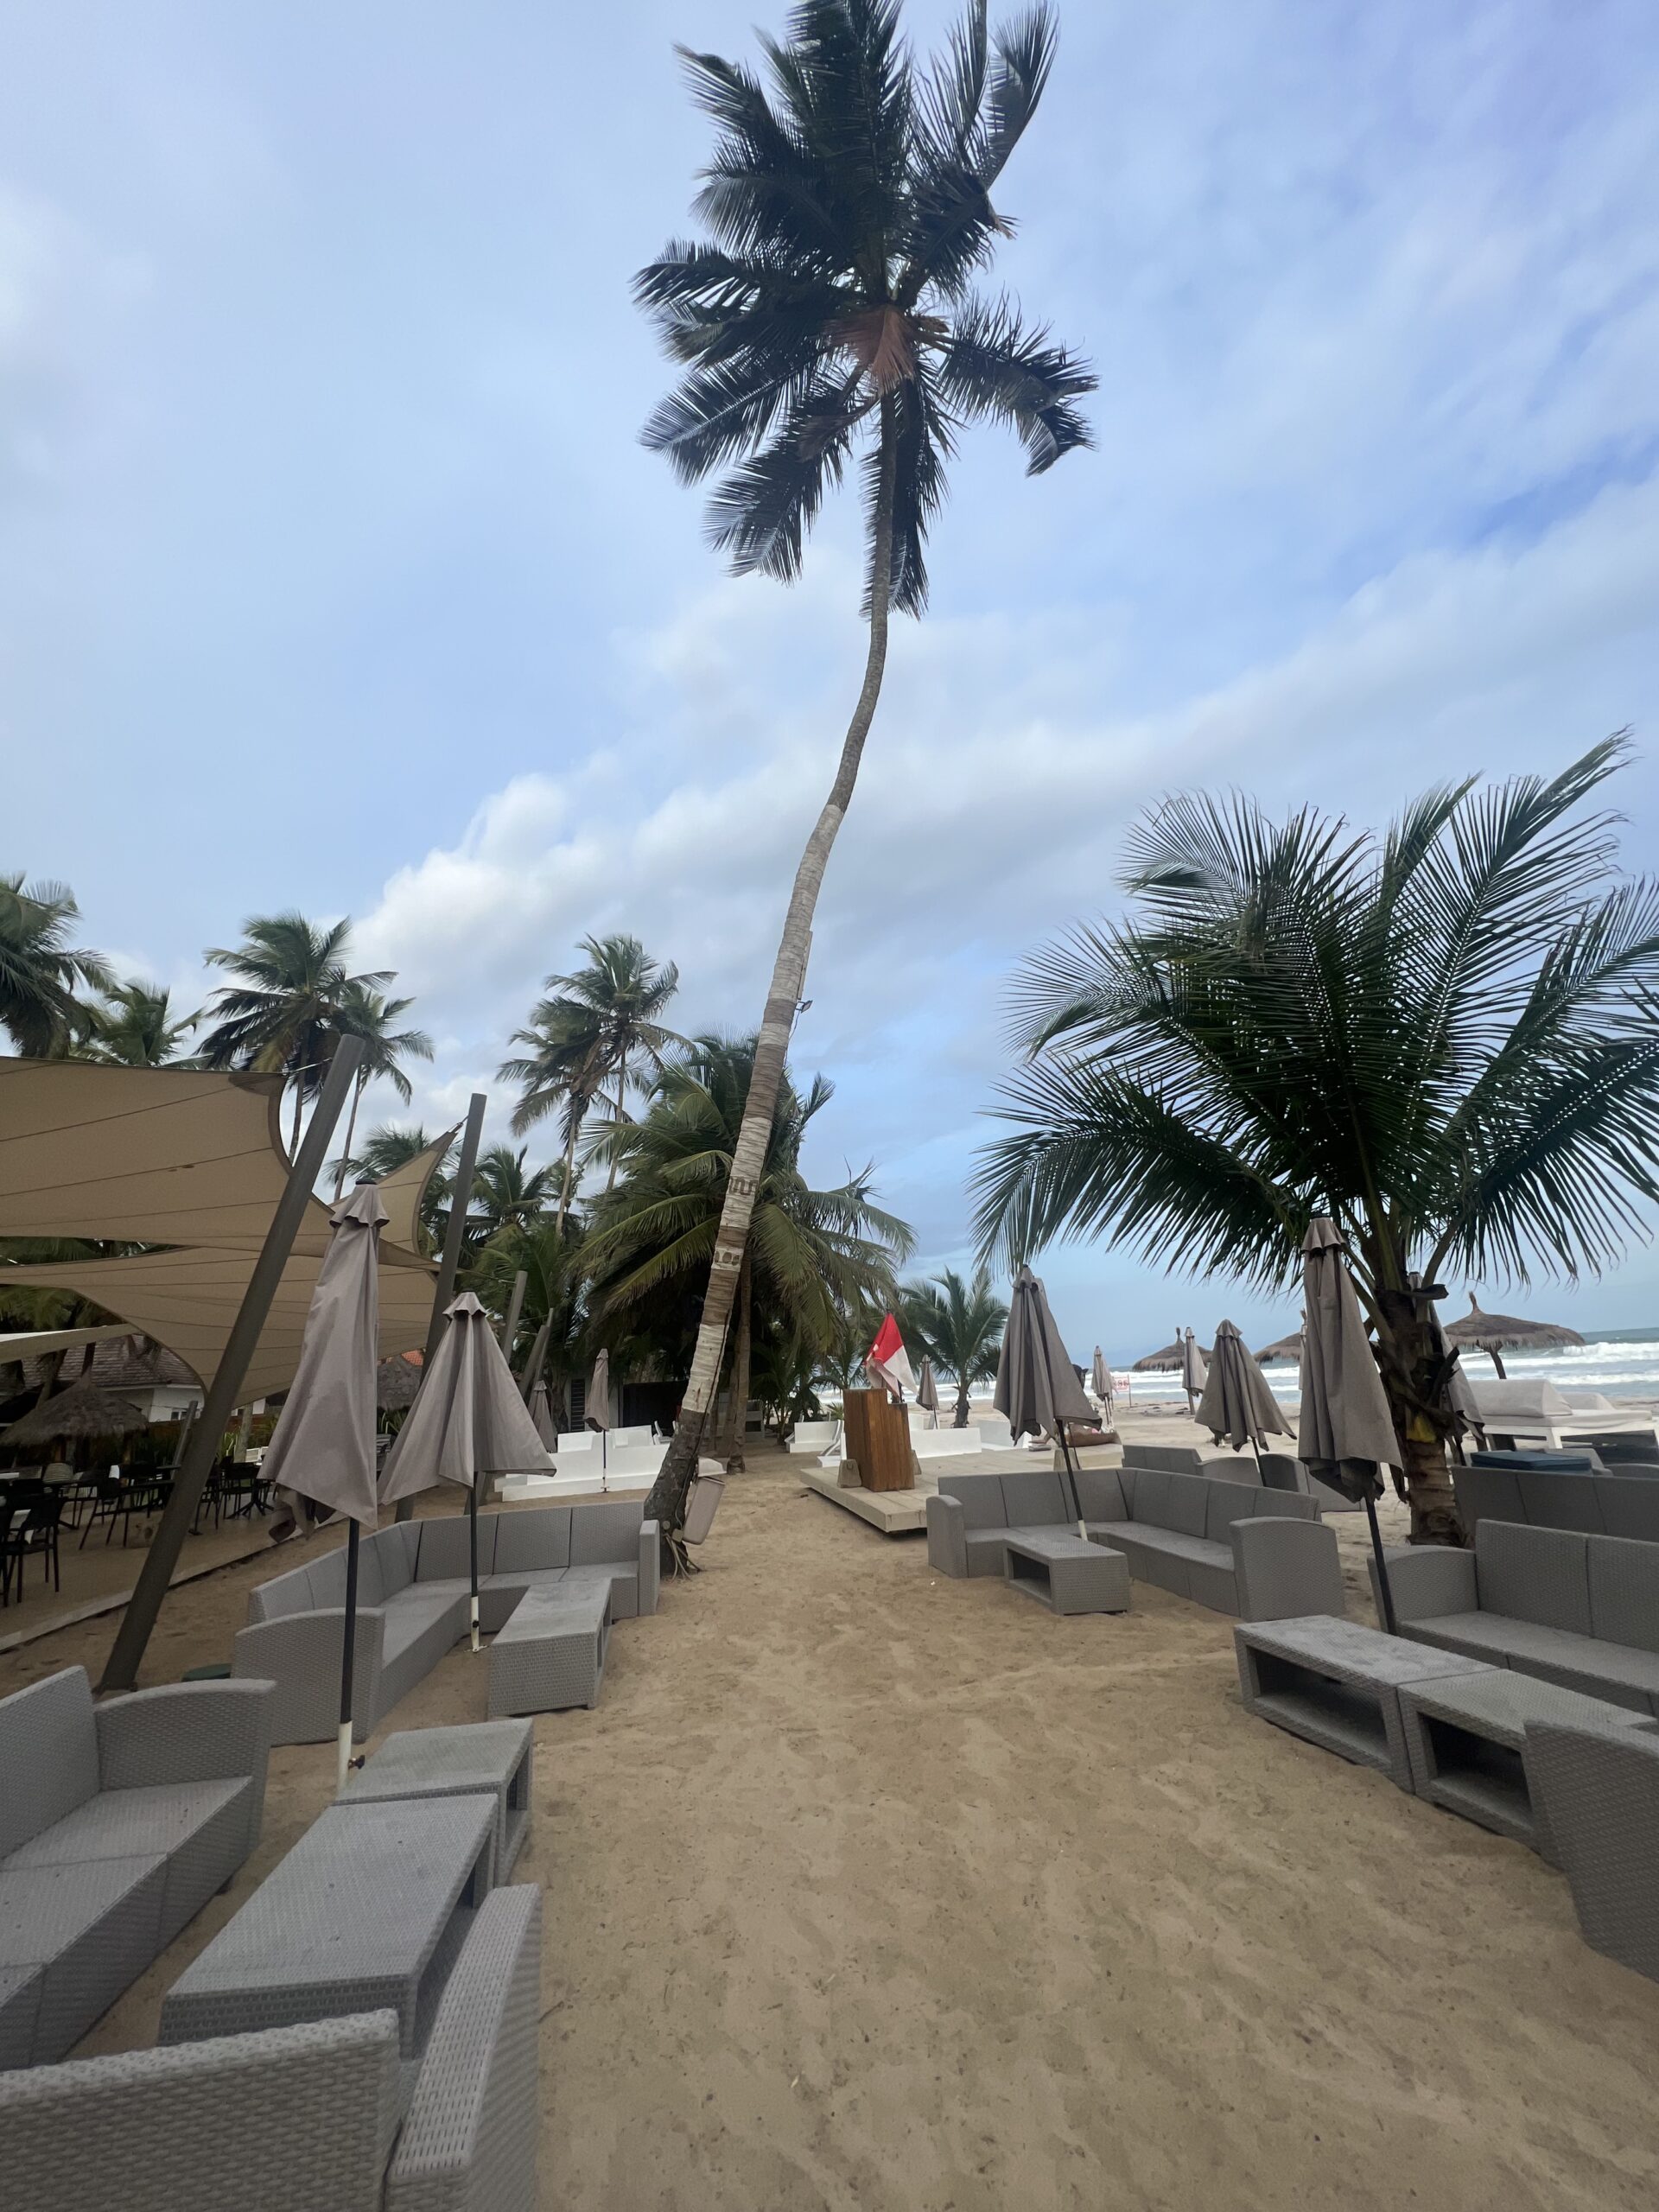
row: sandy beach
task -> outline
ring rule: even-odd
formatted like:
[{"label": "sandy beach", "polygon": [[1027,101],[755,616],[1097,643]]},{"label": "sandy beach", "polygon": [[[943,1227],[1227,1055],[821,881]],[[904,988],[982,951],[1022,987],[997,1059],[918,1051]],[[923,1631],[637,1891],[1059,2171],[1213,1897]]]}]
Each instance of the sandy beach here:
[{"label": "sandy beach", "polygon": [[[1659,2121],[1651,2093],[1659,1991],[1581,1944],[1564,1882],[1534,1856],[1249,1718],[1239,1709],[1228,1622],[1140,1583],[1128,1616],[1060,1620],[1001,1584],[953,1584],[930,1573],[922,1539],[887,1540],[804,1490],[785,1457],[765,1450],[729,1488],[702,1577],[665,1590],[659,1615],[615,1634],[600,1708],[538,1719],[535,1836],[518,1871],[546,1888],[542,2202],[613,2212],[790,2212],[823,2207],[943,2212],[1112,2205],[1243,2212],[1459,2205],[1473,2212],[1609,2212],[1650,2205],[1659,2175]],[[333,1749],[321,1745],[274,1753],[262,1843],[250,1865],[86,2039],[83,2053],[152,2041],[162,1993],[328,1800]],[[145,1673],[158,1681],[226,1652],[263,1559],[173,1593]],[[479,1662],[458,1648],[394,1716],[403,1728],[481,1714]],[[70,1628],[0,1662],[0,1689],[105,1650],[108,1623]],[[1359,1516],[1339,1524],[1357,1571]]]}]

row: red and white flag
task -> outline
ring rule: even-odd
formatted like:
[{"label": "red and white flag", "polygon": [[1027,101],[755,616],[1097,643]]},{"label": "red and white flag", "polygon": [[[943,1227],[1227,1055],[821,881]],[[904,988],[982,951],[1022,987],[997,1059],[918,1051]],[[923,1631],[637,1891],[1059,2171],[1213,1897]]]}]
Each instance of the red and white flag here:
[{"label": "red and white flag", "polygon": [[874,1344],[866,1357],[865,1368],[874,1381],[901,1398],[906,1392],[913,1398],[918,1385],[907,1358],[899,1325],[891,1311],[885,1317]]}]

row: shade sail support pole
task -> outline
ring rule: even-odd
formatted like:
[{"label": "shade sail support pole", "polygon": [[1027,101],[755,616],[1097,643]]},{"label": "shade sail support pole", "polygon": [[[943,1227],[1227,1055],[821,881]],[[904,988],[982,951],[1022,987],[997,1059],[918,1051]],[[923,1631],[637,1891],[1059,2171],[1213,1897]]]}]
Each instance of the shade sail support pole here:
[{"label": "shade sail support pole", "polygon": [[290,1172],[199,1416],[99,1686],[102,1694],[131,1689],[231,1414],[240,1400],[243,1383],[325,1161],[327,1151],[361,1063],[365,1041],[349,1035],[340,1041]]},{"label": "shade sail support pole", "polygon": [[510,1362],[521,1315],[528,1283],[526,1270],[520,1269],[516,1273],[500,1342],[503,1354]]},{"label": "shade sail support pole", "polygon": [[1389,1636],[1393,1637],[1398,1634],[1389,1578],[1374,1501],[1368,1488],[1364,1502],[1376,1564],[1384,1630]]},{"label": "shade sail support pole", "polygon": [[[467,1211],[472,1197],[486,1098],[482,1093],[472,1095],[462,1138],[423,1364],[421,1388],[429,1372],[443,1333],[447,1307],[453,1302]],[[398,1500],[396,1509],[397,1522],[406,1522],[413,1516],[415,1503],[413,1497]]]}]

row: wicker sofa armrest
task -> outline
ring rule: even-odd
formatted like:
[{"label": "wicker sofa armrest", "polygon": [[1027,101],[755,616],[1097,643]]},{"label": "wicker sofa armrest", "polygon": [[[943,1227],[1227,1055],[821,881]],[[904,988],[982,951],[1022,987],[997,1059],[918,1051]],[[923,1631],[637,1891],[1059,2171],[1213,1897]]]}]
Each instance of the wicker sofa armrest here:
[{"label": "wicker sofa armrest", "polygon": [[968,1573],[965,1518],[960,1501],[941,1492],[928,1496],[925,1507],[928,1560],[931,1567],[954,1579],[966,1579]]},{"label": "wicker sofa armrest", "polygon": [[656,1519],[646,1518],[640,1522],[638,1548],[639,1560],[637,1611],[642,1617],[657,1611],[659,1594],[661,1542],[660,1524]]},{"label": "wicker sofa armrest", "polygon": [[[1439,1546],[1390,1548],[1384,1552],[1395,1618],[1401,1623],[1440,1618],[1478,1610],[1475,1555],[1467,1551]],[[1373,1597],[1381,1619],[1383,1612],[1375,1558],[1369,1561]]]},{"label": "wicker sofa armrest", "polygon": [[95,1708],[101,1789],[114,1789],[251,1776],[263,1777],[270,1748],[275,1686],[270,1680],[248,1675],[236,1681],[175,1684],[141,1690],[108,1700]]},{"label": "wicker sofa armrest", "polygon": [[[275,1685],[270,1725],[272,1744],[334,1741],[339,1726],[340,1681],[345,1618],[343,1607],[283,1616],[244,1627],[236,1635],[232,1668],[236,1679],[261,1678]],[[359,1607],[356,1618],[353,1700],[355,1715],[372,1720],[378,1715],[386,1619],[380,1607]]]},{"label": "wicker sofa armrest", "polygon": [[386,2212],[537,2212],[539,2114],[540,1887],[524,1885],[494,1891],[482,1904],[442,1993],[404,2126],[385,2178]]}]

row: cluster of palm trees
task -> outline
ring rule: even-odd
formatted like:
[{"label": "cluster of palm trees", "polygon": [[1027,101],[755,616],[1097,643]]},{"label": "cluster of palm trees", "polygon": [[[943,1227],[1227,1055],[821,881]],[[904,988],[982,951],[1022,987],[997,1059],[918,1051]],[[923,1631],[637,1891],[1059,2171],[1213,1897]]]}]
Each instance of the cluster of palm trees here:
[{"label": "cluster of palm trees", "polygon": [[[461,1281],[504,1313],[519,1272],[526,1277],[516,1358],[535,1356],[556,1408],[602,1342],[616,1372],[677,1398],[702,1314],[707,1274],[753,1071],[754,1039],[678,1035],[662,1019],[679,988],[677,966],[652,959],[637,938],[620,933],[584,939],[577,967],[550,976],[499,1073],[516,1090],[515,1138],[554,1122],[562,1149],[552,1163],[532,1164],[527,1143],[497,1142],[480,1154],[464,1211]],[[326,1171],[336,1194],[353,1179],[381,1179],[435,1141],[419,1125],[384,1124],[358,1138],[358,1107],[369,1084],[382,1078],[406,1104],[413,1096],[408,1065],[433,1055],[429,1036],[404,1022],[412,1001],[391,994],[395,975],[353,969],[350,921],[321,925],[294,912],[249,919],[236,946],[211,948],[207,961],[226,979],[201,1010],[181,1014],[163,987],[116,977],[107,960],[75,943],[78,906],[67,887],[0,878],[0,1023],[19,1052],[139,1067],[190,1066],[282,1074],[289,1086],[285,1132],[292,1149],[341,1039],[359,1037],[366,1050],[339,1155]],[[900,1299],[895,1270],[912,1248],[907,1226],[874,1205],[868,1168],[830,1190],[812,1187],[800,1168],[806,1130],[833,1093],[822,1076],[799,1091],[785,1071],[779,1093],[739,1300],[725,1349],[725,1451],[741,1462],[744,1408],[753,1395],[783,1424],[817,1407],[817,1388],[837,1376],[837,1347],[856,1339],[861,1357],[883,1309]],[[456,1198],[447,1165],[428,1184],[422,1222],[435,1250]]]}]

